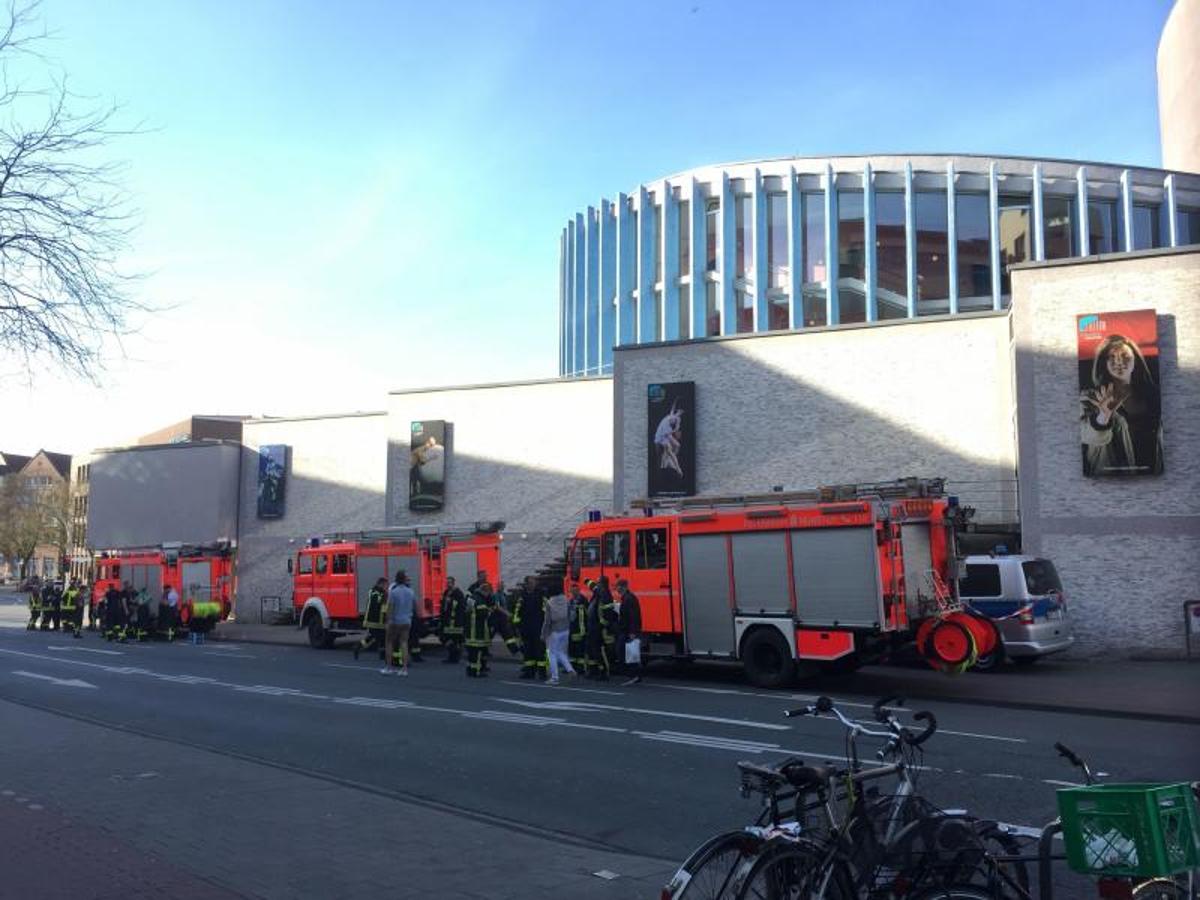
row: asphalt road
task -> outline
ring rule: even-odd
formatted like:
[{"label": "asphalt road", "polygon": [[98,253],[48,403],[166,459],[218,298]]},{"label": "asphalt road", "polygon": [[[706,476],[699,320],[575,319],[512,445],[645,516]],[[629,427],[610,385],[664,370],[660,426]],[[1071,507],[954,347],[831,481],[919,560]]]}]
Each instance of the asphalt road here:
[{"label": "asphalt road", "polygon": [[[464,872],[478,872],[476,896],[533,896],[527,872],[562,847],[579,857],[576,872],[612,859],[627,880],[590,879],[597,896],[640,896],[706,835],[751,820],[757,809],[738,795],[735,762],[798,754],[812,761],[839,760],[845,756],[844,731],[834,720],[783,719],[783,709],[805,703],[812,695],[754,690],[721,675],[692,678],[685,667],[650,672],[644,684],[569,682],[558,688],[517,680],[518,667],[498,660],[488,681],[468,680],[460,667],[442,665],[437,650],[407,678],[382,677],[373,661],[356,663],[349,652],[262,645],[112,645],[90,634],[83,640],[0,629],[0,729],[20,739],[0,741],[0,803],[4,790],[44,797],[46,804],[99,826],[112,825],[137,845],[150,840],[165,860],[248,896],[331,896],[321,880],[285,881],[289,861],[331,857],[333,814],[340,854],[329,861],[338,872],[368,873],[371,847],[379,840],[416,860],[428,858],[451,834],[492,847],[512,847],[511,861],[502,849],[458,857]],[[1034,827],[1055,816],[1054,788],[1078,780],[1051,747],[1062,739],[1117,781],[1200,779],[1200,726],[952,704],[921,703],[937,715],[940,731],[927,745],[919,791],[937,804]],[[195,775],[173,774],[203,796],[211,822],[166,801],[139,807],[139,775],[148,783],[184,757]],[[366,808],[402,810],[415,834],[381,830]],[[198,859],[181,848],[196,834],[220,833],[221,852]],[[866,715],[872,696],[834,696],[849,714]]]}]

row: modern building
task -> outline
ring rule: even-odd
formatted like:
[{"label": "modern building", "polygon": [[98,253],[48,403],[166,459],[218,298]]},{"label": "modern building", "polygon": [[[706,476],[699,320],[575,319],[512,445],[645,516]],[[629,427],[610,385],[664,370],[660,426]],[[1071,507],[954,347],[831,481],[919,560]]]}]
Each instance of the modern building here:
[{"label": "modern building", "polygon": [[1168,168],[1200,173],[1200,0],[1176,0],[1163,29],[1157,53],[1157,68],[1159,95],[1159,114],[1163,164]]},{"label": "modern building", "polygon": [[203,415],[194,415],[188,418],[159,429],[138,438],[136,444],[142,446],[213,440],[241,441],[242,436],[242,424],[249,416]]},{"label": "modern building", "polygon": [[[71,502],[70,497],[71,455],[42,450],[30,457],[0,452],[0,487],[10,479],[21,479],[23,491],[18,501],[38,507],[38,520],[29,520],[29,530],[24,530],[31,540],[35,534],[38,539],[28,559],[25,575],[51,579],[61,575],[71,547]],[[21,559],[1,560],[0,574],[15,578]]]},{"label": "modern building", "polygon": [[560,234],[560,315],[559,372],[563,377],[611,373],[614,348],[674,340],[867,324],[1008,309],[1012,294],[1010,268],[1021,263],[1088,258],[1109,253],[1180,247],[1200,243],[1200,175],[1103,163],[961,155],[882,155],[849,157],[768,159],[699,168],[643,184],[573,215]]}]

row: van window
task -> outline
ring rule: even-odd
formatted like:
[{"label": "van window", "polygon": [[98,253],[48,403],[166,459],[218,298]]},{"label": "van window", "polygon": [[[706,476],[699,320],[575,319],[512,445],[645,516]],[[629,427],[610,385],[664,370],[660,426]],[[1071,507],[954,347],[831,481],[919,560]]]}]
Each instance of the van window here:
[{"label": "van window", "polygon": [[1033,596],[1039,596],[1062,591],[1062,585],[1052,561],[1041,559],[1022,562],[1022,568],[1028,593]]},{"label": "van window", "polygon": [[312,556],[307,554],[302,554],[299,556],[298,567],[298,573],[302,575],[308,575],[312,573]]},{"label": "van window", "polygon": [[603,566],[625,567],[629,565],[630,544],[628,531],[606,533],[603,537]]},{"label": "van window", "polygon": [[333,560],[332,573],[336,575],[339,574],[347,574],[351,573],[350,558],[349,554],[333,554]]},{"label": "van window", "polygon": [[327,573],[328,569],[328,555],[324,554],[319,554],[314,556],[315,562],[315,571],[317,575],[323,575]]},{"label": "van window", "polygon": [[638,548],[637,569],[667,569],[666,528],[656,528],[654,529],[643,529],[638,531]]},{"label": "van window", "polygon": [[959,581],[959,595],[963,597],[999,597],[1002,593],[999,565],[993,563],[981,564],[972,564],[968,563],[966,567],[967,572],[965,577]]}]

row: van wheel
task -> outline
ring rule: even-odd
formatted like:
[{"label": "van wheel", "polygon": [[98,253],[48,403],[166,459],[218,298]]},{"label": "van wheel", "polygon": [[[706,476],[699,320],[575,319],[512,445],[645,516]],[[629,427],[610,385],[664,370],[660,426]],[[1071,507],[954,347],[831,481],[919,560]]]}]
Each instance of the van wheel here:
[{"label": "van wheel", "polygon": [[307,630],[310,646],[314,649],[328,649],[333,647],[334,641],[334,636],[328,633],[322,623],[320,615],[316,613],[310,613]]},{"label": "van wheel", "polygon": [[995,672],[1002,668],[1006,657],[1002,640],[994,624],[988,621],[989,626],[995,631],[995,648],[992,652],[985,655],[980,655],[972,667],[972,671],[978,671],[984,673],[990,673]]},{"label": "van wheel", "polygon": [[786,686],[792,682],[795,674],[795,663],[791,651],[782,635],[776,629],[760,627],[750,632],[743,642],[742,653],[743,664],[748,678],[754,685],[767,688],[777,688]]}]

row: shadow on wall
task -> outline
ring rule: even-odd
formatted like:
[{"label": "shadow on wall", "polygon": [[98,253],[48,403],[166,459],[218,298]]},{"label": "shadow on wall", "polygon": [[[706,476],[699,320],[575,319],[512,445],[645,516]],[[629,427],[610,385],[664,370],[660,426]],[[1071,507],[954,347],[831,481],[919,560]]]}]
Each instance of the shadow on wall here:
[{"label": "shadow on wall", "polygon": [[[439,513],[415,513],[407,510],[408,480],[408,448],[389,444],[389,472],[396,457],[405,464],[395,483],[398,494],[391,505],[395,514],[387,525],[436,525],[498,520],[507,522],[502,553],[503,579],[510,586],[562,555],[564,540],[591,509],[611,497],[611,483],[596,479],[522,467],[464,455],[453,456],[447,475],[447,508]],[[286,562],[311,538],[338,531],[357,531],[385,526],[386,493],[289,472],[284,517],[265,520],[256,518],[257,454],[247,449],[243,455],[242,509],[235,608],[239,622],[261,622],[263,609],[277,601],[283,609],[291,608],[291,579]]]}]

